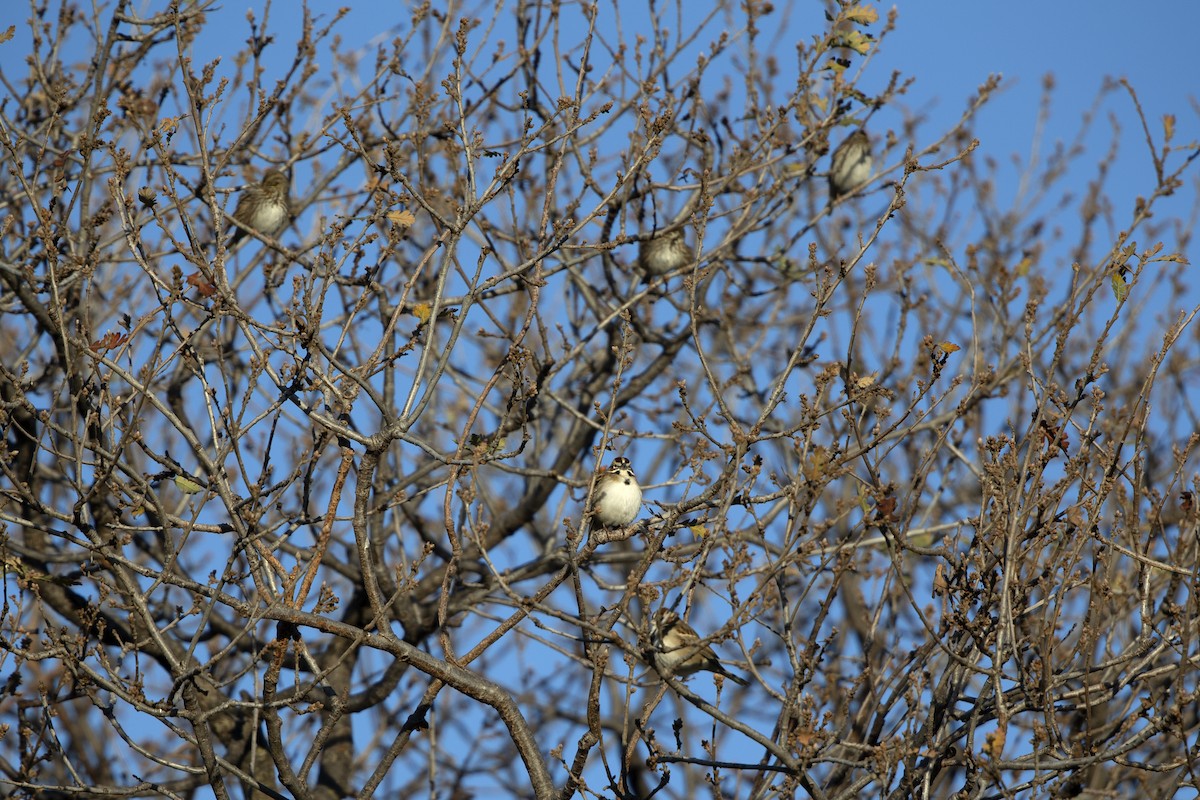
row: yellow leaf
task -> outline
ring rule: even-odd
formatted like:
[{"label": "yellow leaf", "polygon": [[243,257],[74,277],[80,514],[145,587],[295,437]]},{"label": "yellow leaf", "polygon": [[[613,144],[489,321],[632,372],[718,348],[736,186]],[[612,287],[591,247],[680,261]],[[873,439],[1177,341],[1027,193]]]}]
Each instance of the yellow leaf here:
[{"label": "yellow leaf", "polygon": [[415,216],[411,211],[405,210],[389,211],[385,216],[388,221],[400,227],[406,228],[411,226],[415,221]]},{"label": "yellow leaf", "polygon": [[421,303],[414,307],[411,313],[418,319],[421,324],[425,324],[429,322],[432,311],[432,306],[428,303]]},{"label": "yellow leaf", "polygon": [[936,541],[934,533],[926,531],[915,535],[908,536],[907,541],[911,546],[921,548],[928,548]]},{"label": "yellow leaf", "polygon": [[1120,271],[1113,271],[1111,281],[1115,299],[1119,302],[1124,300],[1128,293],[1128,287],[1126,282]]},{"label": "yellow leaf", "polygon": [[870,5],[862,4],[863,5],[853,6],[844,12],[844,18],[851,22],[861,25],[869,25],[878,21],[878,12],[876,8]]},{"label": "yellow leaf", "polygon": [[181,474],[174,477],[173,482],[178,489],[185,494],[194,494],[203,491],[204,487],[190,477]]},{"label": "yellow leaf", "polygon": [[704,539],[707,535],[707,530],[701,525],[693,525],[688,528],[697,539]]},{"label": "yellow leaf", "polygon": [[946,341],[942,341],[935,347],[945,354],[951,354],[960,350],[960,347],[952,342]]},{"label": "yellow leaf", "polygon": [[1164,136],[1166,141],[1169,142],[1173,137],[1175,125],[1175,116],[1171,114],[1167,114],[1163,116],[1163,122]]},{"label": "yellow leaf", "polygon": [[10,41],[14,37],[15,33],[15,26],[10,25],[7,29],[0,34],[0,43],[4,43]]},{"label": "yellow leaf", "polygon": [[850,31],[841,37],[840,46],[850,49],[861,55],[866,55],[870,50],[874,40],[869,35],[865,35],[857,31]]}]

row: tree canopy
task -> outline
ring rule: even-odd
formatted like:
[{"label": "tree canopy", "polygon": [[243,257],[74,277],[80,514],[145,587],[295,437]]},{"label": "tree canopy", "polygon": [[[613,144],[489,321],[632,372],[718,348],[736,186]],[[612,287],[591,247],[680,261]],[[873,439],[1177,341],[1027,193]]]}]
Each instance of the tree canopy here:
[{"label": "tree canopy", "polygon": [[[1142,113],[1135,87],[1117,81],[1101,93],[1137,125],[1113,130],[1106,155],[1066,142],[1026,161],[1023,195],[1004,201],[978,118],[1000,84],[991,77],[942,130],[904,103],[912,75],[879,75],[872,61],[902,19],[847,0],[812,5],[807,39],[771,47],[780,10],[759,2],[683,6],[550,3],[412,4],[369,43],[343,38],[344,15],[305,13],[293,39],[252,11],[237,31],[221,30],[213,0],[179,0],[152,17],[124,0],[91,11],[69,4],[30,6],[26,73],[2,72],[9,98],[0,105],[0,531],[4,594],[0,641],[0,781],[14,797],[764,797],[1169,796],[1198,784],[1198,609],[1195,307],[1181,309],[1191,222],[1163,208],[1192,176],[1196,146]],[[634,523],[605,527],[592,517],[602,475],[627,457],[644,494]],[[271,169],[289,190],[286,224],[233,212]],[[1105,163],[1129,146],[1148,153],[1144,195],[1113,196]],[[667,654],[662,608],[686,620],[708,672]],[[870,168],[832,184],[833,150],[864,132]],[[683,244],[679,261],[650,265],[648,247]],[[221,58],[196,56],[223,40]]]}]

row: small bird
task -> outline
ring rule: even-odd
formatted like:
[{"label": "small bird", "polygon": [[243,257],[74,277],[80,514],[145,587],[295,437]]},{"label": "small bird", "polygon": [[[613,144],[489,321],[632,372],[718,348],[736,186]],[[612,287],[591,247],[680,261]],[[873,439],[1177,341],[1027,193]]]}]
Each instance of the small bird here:
[{"label": "small bird", "polygon": [[651,624],[651,637],[654,647],[656,660],[661,670],[680,676],[689,676],[700,671],[707,671],[724,676],[743,686],[748,685],[746,680],[727,671],[721,664],[713,648],[704,642],[694,629],[680,618],[673,610],[662,608],[655,612]]},{"label": "small bird", "polygon": [[692,248],[687,244],[684,232],[681,228],[676,230],[639,243],[638,264],[640,270],[647,276],[656,276],[666,274],[682,267],[695,260],[695,254]]},{"label": "small bird", "polygon": [[851,193],[869,179],[873,165],[870,140],[865,131],[861,128],[848,136],[834,151],[829,176],[829,192],[832,199]]},{"label": "small bird", "polygon": [[628,526],[636,519],[641,508],[642,492],[628,458],[618,456],[611,463],[607,471],[597,478],[591,505],[593,525],[608,528]]},{"label": "small bird", "polygon": [[[239,222],[265,236],[275,237],[286,228],[290,216],[289,189],[289,179],[283,171],[272,168],[265,171],[261,182],[248,185],[242,192],[232,216]],[[232,225],[227,247],[231,249],[247,235],[247,231]]]}]

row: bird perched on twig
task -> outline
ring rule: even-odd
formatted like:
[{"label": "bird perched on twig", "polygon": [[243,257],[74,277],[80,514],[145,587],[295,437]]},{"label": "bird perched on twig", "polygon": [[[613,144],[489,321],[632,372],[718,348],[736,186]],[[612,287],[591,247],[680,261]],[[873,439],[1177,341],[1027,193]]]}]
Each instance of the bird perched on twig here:
[{"label": "bird perched on twig", "polygon": [[748,685],[746,680],[727,671],[721,664],[713,648],[702,639],[692,627],[682,620],[676,612],[662,607],[654,614],[651,624],[651,637],[654,648],[654,654],[660,669],[678,676],[688,676],[700,671],[707,671],[724,676],[743,686]]},{"label": "bird perched on twig", "polygon": [[681,228],[639,243],[638,264],[640,270],[648,277],[658,276],[672,272],[695,260],[695,254],[692,248],[687,244],[684,230]]},{"label": "bird perched on twig", "polygon": [[592,525],[608,528],[628,526],[636,519],[641,508],[642,493],[628,457],[615,457],[605,472],[596,479],[591,504]]},{"label": "bird perched on twig", "polygon": [[829,175],[829,191],[831,200],[850,193],[869,180],[873,164],[870,139],[861,127],[848,136],[834,151]]},{"label": "bird perched on twig", "polygon": [[[275,237],[286,228],[290,217],[289,195],[290,180],[282,170],[271,168],[264,173],[261,182],[248,185],[242,192],[232,216],[237,222],[265,236]],[[230,250],[247,235],[247,230],[232,225],[227,246]]]}]

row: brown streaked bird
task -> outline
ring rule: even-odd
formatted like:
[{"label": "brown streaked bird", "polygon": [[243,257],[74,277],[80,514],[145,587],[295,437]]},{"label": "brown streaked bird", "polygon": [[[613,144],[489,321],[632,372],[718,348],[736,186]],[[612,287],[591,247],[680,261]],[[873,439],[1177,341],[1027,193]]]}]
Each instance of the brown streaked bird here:
[{"label": "brown streaked bird", "polygon": [[608,528],[628,526],[636,519],[641,508],[642,492],[628,458],[618,457],[613,459],[607,471],[598,477],[595,483],[591,508],[593,525]]},{"label": "brown streaked bird", "polygon": [[700,671],[706,671],[721,675],[743,686],[748,685],[746,680],[726,670],[720,662],[713,648],[702,639],[692,627],[682,620],[676,612],[666,608],[661,608],[654,614],[651,624],[651,637],[659,669],[677,676],[689,676]]},{"label": "brown streaked bird", "polygon": [[[264,173],[261,182],[248,185],[242,192],[232,216],[239,222],[265,236],[275,237],[286,228],[290,217],[290,204],[288,196],[290,184],[289,179],[282,170],[271,168]],[[231,249],[249,234],[236,226],[231,226],[227,248]]]},{"label": "brown streaked bird", "polygon": [[832,200],[851,193],[867,181],[870,177],[873,164],[870,140],[864,129],[860,128],[848,136],[834,151],[829,176],[829,192]]},{"label": "brown streaked bird", "polygon": [[692,248],[687,244],[684,229],[680,229],[639,242],[638,263],[639,268],[647,277],[663,275],[678,269],[695,260],[695,254]]}]

